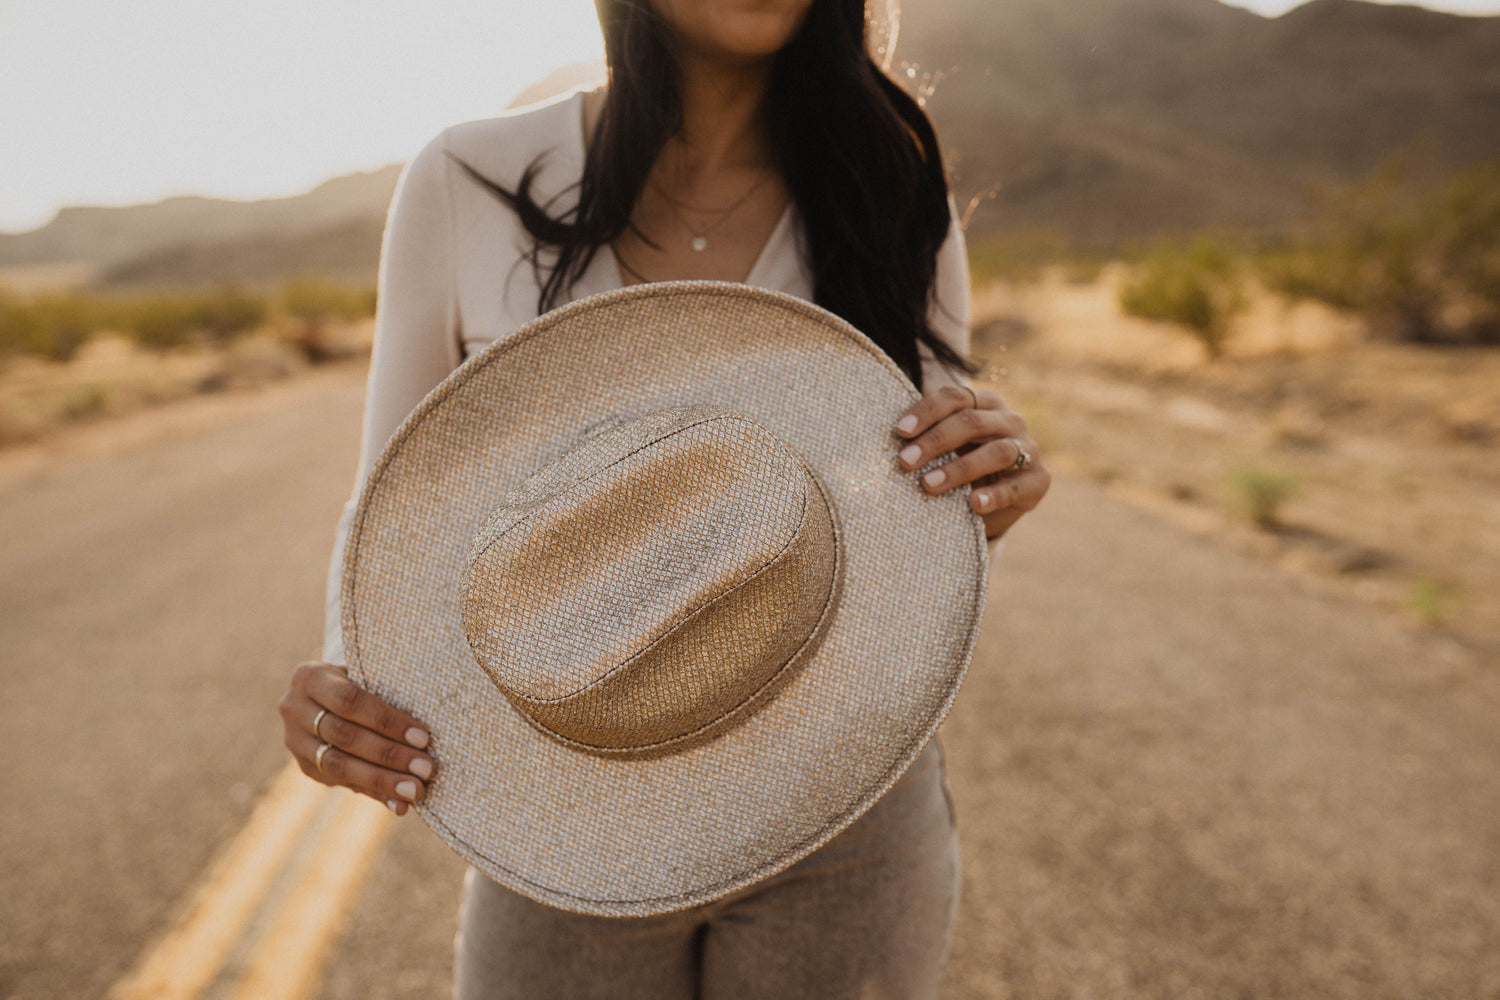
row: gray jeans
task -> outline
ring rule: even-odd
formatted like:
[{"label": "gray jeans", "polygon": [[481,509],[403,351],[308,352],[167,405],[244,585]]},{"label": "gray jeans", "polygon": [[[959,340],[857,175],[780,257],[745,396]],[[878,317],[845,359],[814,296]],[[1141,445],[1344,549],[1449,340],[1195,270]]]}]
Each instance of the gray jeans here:
[{"label": "gray jeans", "polygon": [[908,1000],[936,997],[949,948],[961,880],[951,801],[944,780],[941,746],[934,739],[895,786],[861,818],[818,851],[777,875],[710,904],[654,918],[608,918],[579,915],[530,901],[471,869],[466,878],[456,943],[455,996],[459,1000],[510,1000],[514,998],[608,998],[612,1000],[795,1000],[801,998]]}]

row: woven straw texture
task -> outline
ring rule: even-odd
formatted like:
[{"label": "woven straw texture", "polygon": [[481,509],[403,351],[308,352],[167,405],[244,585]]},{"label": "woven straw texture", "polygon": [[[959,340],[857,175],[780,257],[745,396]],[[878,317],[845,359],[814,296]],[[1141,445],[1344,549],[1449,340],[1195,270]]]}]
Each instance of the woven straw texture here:
[{"label": "woven straw texture", "polygon": [[[988,565],[982,523],[967,508],[967,489],[930,497],[897,465],[891,425],[917,396],[908,379],[868,339],[832,314],[791,296],[733,283],[675,282],[630,287],[556,309],[466,362],[431,393],[396,431],[363,488],[344,561],[344,641],[354,679],[429,724],[440,770],[419,813],[452,847],[496,881],[546,904],[597,915],[649,915],[705,903],[782,870],[827,841],[869,808],[920,752],[946,713],[969,661],[983,609]],[[613,433],[661,434],[662,420],[683,423],[674,454],[645,464],[670,496],[652,502],[680,528],[649,542],[597,512],[580,520],[557,513],[548,532],[528,534],[521,521],[562,494],[568,504],[604,489],[618,511],[644,502],[626,461],[601,479],[587,456]],[[611,706],[606,699],[547,710],[583,693],[643,649],[663,621],[675,627],[736,577],[762,581],[765,563],[787,567],[773,586],[740,602],[726,629],[681,633],[667,672]],[[647,704],[673,689],[695,645],[721,663],[793,662],[791,668],[743,681],[743,690],[672,694],[664,722]],[[519,555],[541,569],[536,591],[514,586],[501,600],[527,626],[515,647],[464,626],[494,614],[474,607],[505,588],[505,565]],[[674,573],[685,565],[661,539],[674,535],[735,556],[707,565],[686,590],[647,586],[651,572]],[[753,649],[758,615],[780,616],[798,648]],[[610,753],[696,733],[706,723],[712,731],[650,753]],[[726,549],[713,539],[724,530],[741,532]],[[762,494],[736,493],[736,485],[757,481]],[[568,539],[549,553],[541,536]],[[740,703],[729,725],[712,720]]]},{"label": "woven straw texture", "polygon": [[465,628],[477,660],[512,703],[545,731],[591,752],[640,755],[676,752],[720,734],[777,691],[815,646],[819,626],[831,619],[838,561],[831,512],[815,481],[790,448],[748,417],[695,405],[661,410],[602,433],[539,472],[498,504],[472,545],[463,588]]}]

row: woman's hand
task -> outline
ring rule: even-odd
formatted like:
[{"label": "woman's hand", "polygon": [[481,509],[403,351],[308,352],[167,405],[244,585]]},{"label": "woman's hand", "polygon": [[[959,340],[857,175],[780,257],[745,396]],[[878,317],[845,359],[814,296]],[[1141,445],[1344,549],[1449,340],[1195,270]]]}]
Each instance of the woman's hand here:
[{"label": "woman's hand", "polygon": [[285,726],[284,744],[295,757],[304,774],[324,784],[345,786],[382,802],[398,816],[405,815],[410,803],[421,801],[436,764],[425,752],[430,738],[426,729],[416,720],[356,685],[349,677],[346,668],[321,662],[299,664],[278,707]]},{"label": "woman's hand", "polygon": [[903,469],[916,470],[937,456],[954,450],[958,457],[925,473],[921,481],[928,493],[942,493],[968,483],[974,484],[969,499],[970,508],[983,517],[988,538],[997,538],[1040,502],[1050,486],[1050,474],[1039,460],[1036,442],[1027,435],[1027,422],[991,390],[944,385],[923,396],[897,422],[894,429],[899,438],[910,440],[897,455]]}]

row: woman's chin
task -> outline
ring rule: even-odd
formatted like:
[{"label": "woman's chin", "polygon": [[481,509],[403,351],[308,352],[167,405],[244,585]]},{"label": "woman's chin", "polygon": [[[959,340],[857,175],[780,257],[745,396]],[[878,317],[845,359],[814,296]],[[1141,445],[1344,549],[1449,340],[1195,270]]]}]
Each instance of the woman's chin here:
[{"label": "woman's chin", "polygon": [[682,44],[705,58],[750,62],[769,59],[794,38],[805,20],[810,4],[799,2],[734,4],[731,9],[710,11],[684,11],[666,14],[677,31]]}]

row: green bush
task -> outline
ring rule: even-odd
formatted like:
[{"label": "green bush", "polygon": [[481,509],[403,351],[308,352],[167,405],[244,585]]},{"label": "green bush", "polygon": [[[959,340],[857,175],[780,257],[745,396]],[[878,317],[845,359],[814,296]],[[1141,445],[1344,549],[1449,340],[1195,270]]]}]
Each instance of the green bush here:
[{"label": "green bush", "polygon": [[69,360],[102,320],[100,305],[94,299],[70,293],[53,294],[22,300],[0,291],[0,356],[29,355],[60,361]]},{"label": "green bush", "polygon": [[256,329],[265,323],[270,311],[267,300],[236,286],[226,286],[199,296],[195,304],[194,319],[199,329],[217,340],[227,340]]},{"label": "green bush", "polygon": [[969,246],[970,284],[981,286],[998,281],[1025,284],[1038,281],[1047,266],[1064,260],[1068,255],[1068,239],[1062,231],[1051,227],[1031,227],[1002,230],[988,235]]},{"label": "green bush", "polygon": [[1289,296],[1314,299],[1364,315],[1377,331],[1398,340],[1429,343],[1459,340],[1500,343],[1500,161],[1480,163],[1436,181],[1417,181],[1409,151],[1392,155],[1367,177],[1325,195],[1323,211],[1307,237],[1265,250],[1255,261],[1266,285]]},{"label": "green bush", "polygon": [[344,286],[314,277],[305,277],[293,281],[284,287],[280,296],[281,307],[287,314],[313,324],[360,319],[375,314],[376,294],[373,289]]},{"label": "green bush", "polygon": [[188,343],[194,330],[193,310],[191,303],[181,298],[160,296],[141,299],[121,307],[119,326],[121,331],[143,346],[159,350],[181,347]]},{"label": "green bush", "polygon": [[1210,237],[1200,235],[1186,244],[1170,239],[1157,242],[1134,267],[1119,291],[1120,306],[1128,313],[1149,319],[1171,322],[1187,328],[1203,343],[1211,357],[1219,356],[1233,316],[1242,308],[1244,301],[1238,260],[1233,253]]},{"label": "green bush", "polygon": [[184,346],[198,338],[223,343],[264,323],[270,311],[265,300],[235,286],[225,286],[213,290],[191,293],[152,295],[122,302],[117,305],[115,327],[142,345],[156,349],[169,349]]},{"label": "green bush", "polygon": [[1461,596],[1458,591],[1430,575],[1422,575],[1413,581],[1407,596],[1407,604],[1413,614],[1425,624],[1436,627],[1446,623],[1461,604]]},{"label": "green bush", "polygon": [[1281,507],[1300,490],[1300,480],[1293,474],[1275,470],[1246,467],[1233,470],[1229,475],[1228,482],[1232,502],[1238,512],[1257,527],[1272,528],[1278,525]]},{"label": "green bush", "polygon": [[23,299],[0,292],[0,356],[27,355],[62,361],[69,360],[89,336],[103,329],[113,330],[151,349],[172,349],[202,338],[219,344],[263,325],[271,312],[265,298],[234,286],[189,293],[164,293],[124,298],[85,292],[60,292]]}]

